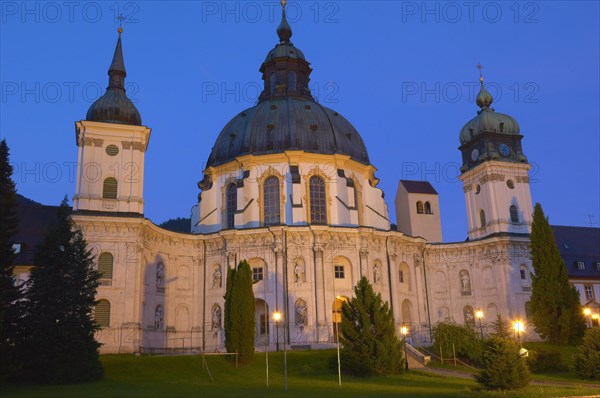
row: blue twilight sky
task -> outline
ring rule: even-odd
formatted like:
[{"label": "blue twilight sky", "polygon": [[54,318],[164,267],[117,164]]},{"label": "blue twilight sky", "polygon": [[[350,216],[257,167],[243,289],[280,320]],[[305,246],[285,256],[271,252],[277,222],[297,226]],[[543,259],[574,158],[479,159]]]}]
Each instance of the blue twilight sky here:
[{"label": "blue twilight sky", "polygon": [[[288,2],[288,16],[294,32],[292,42],[303,51],[313,68],[311,87],[319,102],[340,112],[352,122],[364,139],[388,204],[391,218],[395,223],[394,198],[399,179],[428,179],[440,193],[443,232],[445,241],[461,241],[466,237],[465,206],[461,184],[457,177],[460,160],[458,133],[463,125],[476,115],[477,63],[481,63],[497,111],[514,116],[522,128],[524,152],[532,163],[531,186],[533,201],[540,201],[553,224],[589,226],[600,221],[599,3],[595,1],[468,2],[356,1]],[[153,129],[146,161],[145,184],[146,216],[157,223],[173,217],[188,216],[197,196],[199,179],[215,138],[230,118],[254,104],[261,86],[260,65],[277,40],[275,30],[281,16],[278,1],[256,1],[40,2],[2,1],[0,40],[1,94],[0,137],[7,139],[15,169],[14,177],[19,193],[46,204],[58,204],[65,194],[74,195],[76,154],[74,122],[84,118],[91,103],[103,93],[117,37],[115,15],[125,15],[123,42],[129,96],[140,110],[144,124]]]}]

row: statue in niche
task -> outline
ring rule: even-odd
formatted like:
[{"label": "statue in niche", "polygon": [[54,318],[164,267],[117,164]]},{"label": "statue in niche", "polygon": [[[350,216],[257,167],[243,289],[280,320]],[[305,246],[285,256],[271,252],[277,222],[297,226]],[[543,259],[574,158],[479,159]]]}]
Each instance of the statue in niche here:
[{"label": "statue in niche", "polygon": [[463,270],[459,273],[459,276],[461,284],[461,290],[464,291],[470,291],[471,289],[471,284],[469,274],[467,271]]},{"label": "statue in niche", "polygon": [[154,325],[156,330],[161,330],[163,326],[163,319],[164,313],[163,309],[161,305],[158,305],[155,310],[155,316]]},{"label": "statue in niche", "polygon": [[212,328],[213,330],[217,330],[221,328],[221,310],[219,306],[215,306],[212,313]]},{"label": "statue in niche", "polygon": [[300,283],[305,282],[305,276],[304,269],[303,265],[299,262],[297,262],[294,269],[295,283]]},{"label": "statue in niche", "polygon": [[374,283],[380,283],[381,281],[381,275],[380,268],[379,264],[376,264],[373,269],[373,277]]},{"label": "statue in niche", "polygon": [[221,267],[216,267],[213,273],[213,282],[212,287],[215,288],[221,288],[222,286],[222,276]]},{"label": "statue in niche", "polygon": [[307,304],[302,300],[298,300],[295,305],[295,324],[301,327],[307,325]]},{"label": "statue in niche", "polygon": [[464,308],[464,315],[465,323],[473,323],[475,319],[474,318],[473,309],[469,306],[468,306]]},{"label": "statue in niche", "polygon": [[164,287],[164,281],[165,277],[164,272],[164,264],[160,262],[157,264],[156,275],[156,283],[157,287]]}]

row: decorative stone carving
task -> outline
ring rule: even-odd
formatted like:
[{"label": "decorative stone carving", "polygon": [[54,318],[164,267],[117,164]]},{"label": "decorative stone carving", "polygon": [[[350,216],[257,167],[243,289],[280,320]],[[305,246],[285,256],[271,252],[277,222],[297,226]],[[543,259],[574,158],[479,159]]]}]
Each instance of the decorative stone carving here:
[{"label": "decorative stone carving", "polygon": [[302,299],[298,299],[295,304],[295,324],[300,327],[302,328],[308,324],[307,315],[307,306],[306,302]]},{"label": "decorative stone carving", "polygon": [[212,288],[221,288],[222,286],[222,274],[221,267],[219,266],[214,267],[213,278]]},{"label": "decorative stone carving", "polygon": [[155,310],[155,313],[154,326],[156,330],[162,330],[163,326],[164,315],[164,311],[162,305],[158,305]]},{"label": "decorative stone carving", "polygon": [[461,286],[461,292],[465,292],[463,293],[469,292],[470,294],[471,288],[471,284],[470,277],[468,271],[464,270],[459,271],[459,275]]},{"label": "decorative stone carving", "polygon": [[214,307],[213,305],[212,316],[212,320],[211,329],[214,331],[218,331],[221,327],[221,309],[219,305],[215,305]]},{"label": "decorative stone carving", "polygon": [[161,261],[157,264],[156,271],[156,285],[157,289],[164,289],[165,275],[164,265]]},{"label": "decorative stone carving", "polygon": [[302,283],[306,282],[304,265],[301,260],[297,260],[295,265],[294,268],[294,274],[295,282],[298,283]]},{"label": "decorative stone carving", "polygon": [[375,264],[373,268],[373,280],[375,284],[377,284],[381,283],[381,273],[380,266],[379,264]]}]

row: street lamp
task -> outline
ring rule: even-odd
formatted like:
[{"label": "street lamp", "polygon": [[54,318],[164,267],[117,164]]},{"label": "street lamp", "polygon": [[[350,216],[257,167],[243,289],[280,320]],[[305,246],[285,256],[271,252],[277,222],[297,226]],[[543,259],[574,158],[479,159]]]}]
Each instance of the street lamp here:
[{"label": "street lamp", "polygon": [[591,310],[589,307],[585,307],[583,310],[583,313],[586,318],[586,322],[588,327],[590,327],[590,322]]},{"label": "street lamp", "polygon": [[281,313],[277,311],[276,310],[273,314],[273,320],[275,321],[276,325],[276,350],[279,351],[279,322],[281,319]]},{"label": "street lamp", "polygon": [[484,336],[483,334],[482,319],[484,316],[484,314],[482,310],[480,309],[478,309],[475,313],[476,318],[479,320],[479,324],[481,333],[481,338],[483,341]]},{"label": "street lamp", "polygon": [[520,347],[522,348],[521,340],[520,337],[520,333],[524,331],[524,324],[520,321],[515,321],[513,324],[513,328],[515,332],[517,335]]},{"label": "street lamp", "polygon": [[408,362],[406,344],[406,337],[408,333],[408,329],[405,325],[401,326],[401,333],[403,336],[403,343],[405,358],[405,370],[408,371],[409,367]]},{"label": "street lamp", "polygon": [[[287,354],[285,326],[284,329],[284,386],[286,392],[287,390]],[[276,311],[273,315],[273,318],[276,323],[277,331],[277,351],[279,351],[279,337],[278,339],[279,331],[279,321],[281,320],[282,316],[280,312]]]}]

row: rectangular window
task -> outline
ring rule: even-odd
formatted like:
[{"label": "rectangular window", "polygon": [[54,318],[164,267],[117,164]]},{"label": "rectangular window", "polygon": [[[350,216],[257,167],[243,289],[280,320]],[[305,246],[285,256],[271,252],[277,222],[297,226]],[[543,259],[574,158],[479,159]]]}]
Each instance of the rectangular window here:
[{"label": "rectangular window", "polygon": [[583,261],[577,261],[577,263],[576,263],[579,270],[583,270],[585,269],[585,265]]},{"label": "rectangular window", "polygon": [[265,335],[267,332],[267,317],[264,315],[266,314],[261,314],[260,317],[260,333],[261,335]]},{"label": "rectangular window", "polygon": [[592,285],[584,285],[584,291],[586,300],[592,300],[594,297],[593,289]]},{"label": "rectangular window", "polygon": [[253,268],[252,269],[252,278],[253,282],[263,281],[263,267],[255,267]]},{"label": "rectangular window", "polygon": [[404,277],[403,272],[401,269],[399,272],[399,279],[400,283],[404,283]]},{"label": "rectangular window", "polygon": [[336,280],[337,279],[343,279],[345,278],[344,267],[343,265],[335,265],[334,272]]},{"label": "rectangular window", "polygon": [[600,262],[596,262],[595,264],[596,270],[600,271]]},{"label": "rectangular window", "polygon": [[521,280],[526,280],[526,270],[522,269],[520,271],[520,276]]}]

